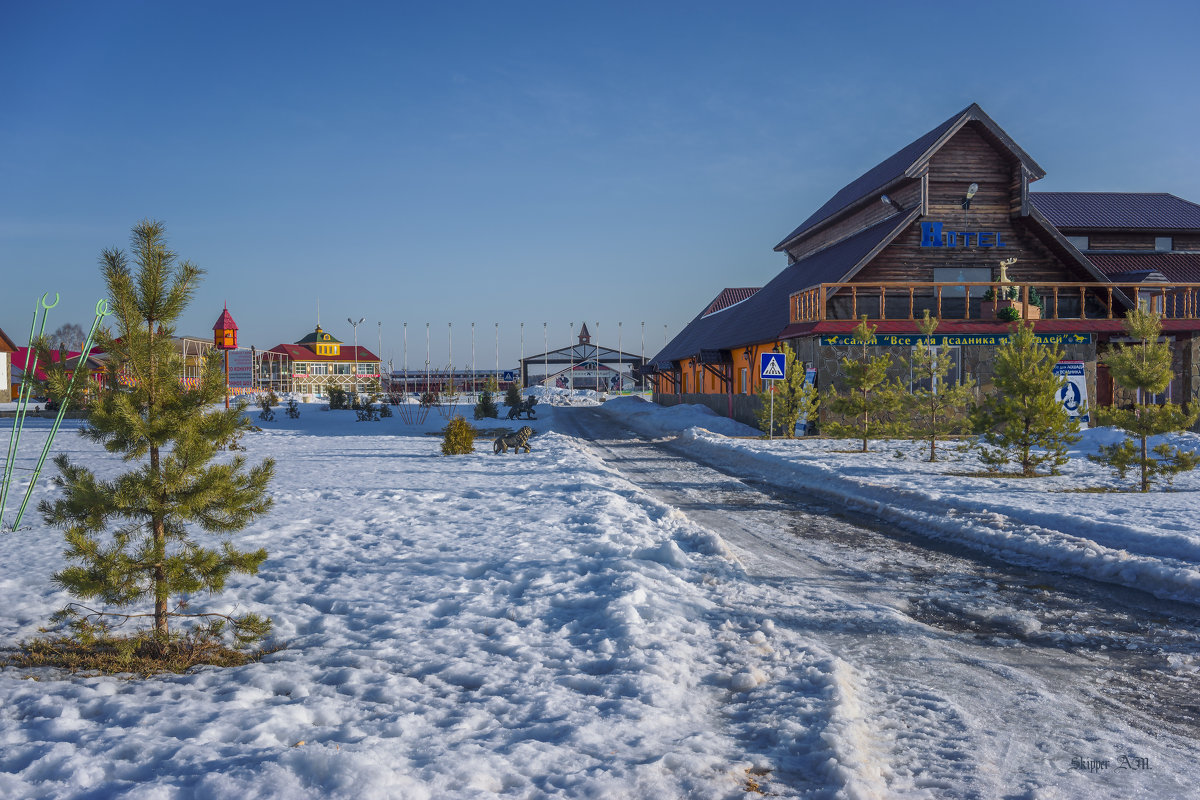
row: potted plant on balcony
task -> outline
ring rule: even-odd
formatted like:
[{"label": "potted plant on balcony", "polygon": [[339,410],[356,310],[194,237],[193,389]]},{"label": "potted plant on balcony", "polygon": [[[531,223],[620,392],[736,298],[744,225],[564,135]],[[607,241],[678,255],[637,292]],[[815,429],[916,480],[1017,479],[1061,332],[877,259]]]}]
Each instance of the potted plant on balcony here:
[{"label": "potted plant on balcony", "polygon": [[[990,288],[982,295],[981,313],[983,319],[999,319],[1005,321],[1015,321],[1021,318],[1023,305],[1018,287],[1014,285],[1003,285],[998,289]],[[1034,287],[1029,288],[1028,308],[1025,314],[1026,319],[1035,320],[1040,319],[1044,311],[1044,300]]]}]

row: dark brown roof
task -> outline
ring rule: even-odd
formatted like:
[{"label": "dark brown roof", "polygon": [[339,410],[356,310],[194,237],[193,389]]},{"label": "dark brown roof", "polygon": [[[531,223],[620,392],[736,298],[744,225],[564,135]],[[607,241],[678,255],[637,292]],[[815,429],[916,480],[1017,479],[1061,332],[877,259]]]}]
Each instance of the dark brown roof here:
[{"label": "dark brown roof", "polygon": [[722,291],[702,313],[702,317],[715,313],[745,300],[758,291],[760,287],[747,287],[745,288],[727,288]]},{"label": "dark brown roof", "polygon": [[977,104],[972,104],[880,163],[844,187],[778,244],[774,249],[779,251],[794,240],[851,206],[868,197],[874,202],[878,202],[878,194],[900,178],[914,177],[915,168],[927,162],[948,138],[968,122],[977,121],[1002,145],[1018,159],[1035,178],[1043,177],[1045,173]]},{"label": "dark brown roof", "polygon": [[13,352],[17,349],[17,345],[6,335],[2,329],[0,329],[0,350],[7,352]]},{"label": "dark brown roof", "polygon": [[718,314],[703,312],[694,319],[651,360],[657,362],[672,361],[695,356],[702,350],[727,349],[777,340],[790,322],[790,297],[792,293],[824,283],[841,282],[856,272],[866,260],[912,222],[916,215],[916,210],[907,215],[896,215],[788,266],[766,285],[744,301]]},{"label": "dark brown roof", "polygon": [[1175,230],[1200,229],[1200,206],[1168,193],[1076,192],[1030,192],[1030,200],[1058,228],[1096,229],[1101,228],[1159,230]]},{"label": "dark brown roof", "polygon": [[1200,283],[1200,253],[1162,253],[1158,252],[1106,254],[1092,251],[1088,256],[1090,261],[1102,272],[1112,280],[1120,282],[1116,275],[1154,271],[1160,272],[1167,281],[1177,283]]}]

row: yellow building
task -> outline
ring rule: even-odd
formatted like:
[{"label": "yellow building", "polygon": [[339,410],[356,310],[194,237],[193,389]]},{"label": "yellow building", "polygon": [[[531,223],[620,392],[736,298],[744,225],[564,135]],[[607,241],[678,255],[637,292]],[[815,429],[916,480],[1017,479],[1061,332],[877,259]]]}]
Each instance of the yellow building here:
[{"label": "yellow building", "polygon": [[278,360],[288,369],[281,382],[283,390],[312,394],[326,393],[330,387],[338,387],[350,392],[371,393],[380,391],[380,358],[362,346],[347,346],[318,325],[315,330],[294,344],[281,344],[267,351],[287,358]]}]

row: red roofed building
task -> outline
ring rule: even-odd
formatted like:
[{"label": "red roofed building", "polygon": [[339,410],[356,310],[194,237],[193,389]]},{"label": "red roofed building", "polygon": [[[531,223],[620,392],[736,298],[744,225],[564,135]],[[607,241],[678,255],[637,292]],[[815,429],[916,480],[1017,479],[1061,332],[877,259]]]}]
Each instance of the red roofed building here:
[{"label": "red roofed building", "polygon": [[264,368],[273,370],[272,375],[264,375],[264,385],[276,384],[284,391],[293,391],[305,394],[325,394],[332,385],[348,391],[375,392],[380,391],[380,358],[364,347],[347,346],[324,330],[318,324],[315,330],[294,344],[280,344],[265,352],[276,356],[264,359]]},{"label": "red roofed building", "polygon": [[14,393],[11,388],[12,382],[10,367],[12,355],[17,349],[15,344],[0,328],[0,402],[10,402]]}]

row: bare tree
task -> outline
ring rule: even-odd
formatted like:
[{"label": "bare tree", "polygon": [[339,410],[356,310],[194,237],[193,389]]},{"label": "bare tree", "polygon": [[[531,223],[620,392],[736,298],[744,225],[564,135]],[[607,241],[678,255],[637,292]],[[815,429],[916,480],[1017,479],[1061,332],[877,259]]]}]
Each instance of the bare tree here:
[{"label": "bare tree", "polygon": [[50,347],[65,349],[72,352],[81,350],[86,337],[84,330],[76,323],[64,323],[46,338]]}]

